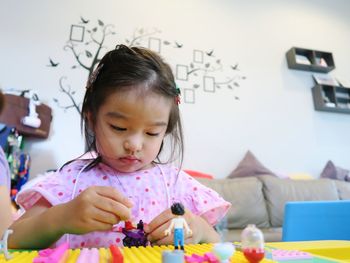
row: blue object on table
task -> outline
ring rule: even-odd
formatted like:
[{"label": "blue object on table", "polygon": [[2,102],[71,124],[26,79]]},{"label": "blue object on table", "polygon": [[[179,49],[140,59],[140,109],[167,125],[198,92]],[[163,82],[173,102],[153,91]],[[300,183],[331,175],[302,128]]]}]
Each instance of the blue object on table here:
[{"label": "blue object on table", "polygon": [[282,241],[300,241],[323,240],[350,240],[350,200],[339,200],[337,201],[316,201],[294,202],[289,202],[285,205]]},{"label": "blue object on table", "polygon": [[175,251],[164,250],[162,253],[162,263],[184,263],[184,252],[181,250],[173,250]]}]

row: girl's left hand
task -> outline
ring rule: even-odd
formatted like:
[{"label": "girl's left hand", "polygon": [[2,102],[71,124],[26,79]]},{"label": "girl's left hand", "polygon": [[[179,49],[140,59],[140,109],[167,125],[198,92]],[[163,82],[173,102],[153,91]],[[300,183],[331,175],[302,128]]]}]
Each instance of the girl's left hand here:
[{"label": "girl's left hand", "polygon": [[[213,228],[213,227],[208,224],[206,220],[199,216],[198,216],[187,210],[183,216],[192,232],[191,236],[186,234],[186,229],[184,229],[185,239],[185,244],[196,244],[200,242],[219,242],[219,236]],[[160,245],[164,245],[173,244],[173,230],[171,235],[165,235],[164,232],[168,228],[170,224],[172,219],[175,218],[170,209],[167,209],[155,218],[148,224],[145,227],[145,231],[148,235],[147,237],[149,241],[153,244]]]}]

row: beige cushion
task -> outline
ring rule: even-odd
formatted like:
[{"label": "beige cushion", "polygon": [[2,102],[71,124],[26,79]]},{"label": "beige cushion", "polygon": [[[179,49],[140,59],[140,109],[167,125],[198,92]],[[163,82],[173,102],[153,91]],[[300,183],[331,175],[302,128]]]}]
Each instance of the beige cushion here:
[{"label": "beige cushion", "polygon": [[350,198],[350,182],[341,181],[337,180],[334,181],[336,185],[338,190],[339,198],[342,200],[349,200]]},{"label": "beige cushion", "polygon": [[326,179],[314,180],[301,180],[281,179],[271,176],[262,176],[258,178],[263,182],[263,190],[266,200],[267,208],[269,215],[271,227],[281,227],[283,222],[284,208],[286,202],[291,201],[306,201],[329,200],[338,200],[339,198],[336,186],[333,180]]},{"label": "beige cushion", "polygon": [[219,193],[224,199],[232,204],[232,206],[228,212],[227,217],[227,228],[243,228],[249,224],[255,224],[256,226],[265,228],[270,226],[269,223],[268,215],[262,191],[262,184],[256,177],[249,177],[247,178],[225,179],[198,179],[198,181]]}]

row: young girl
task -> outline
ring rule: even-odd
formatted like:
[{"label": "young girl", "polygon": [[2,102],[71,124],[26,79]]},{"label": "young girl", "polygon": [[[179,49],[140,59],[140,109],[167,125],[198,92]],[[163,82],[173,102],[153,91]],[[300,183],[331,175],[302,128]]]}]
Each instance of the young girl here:
[{"label": "young girl", "polygon": [[[115,50],[110,51],[103,57],[96,69],[89,79],[82,109],[82,122],[84,126],[86,143],[90,150],[97,152],[97,157],[89,160],[76,159],[63,166],[59,171],[46,176],[33,186],[24,190],[18,194],[17,201],[27,212],[10,227],[15,231],[8,240],[11,248],[42,248],[68,241],[72,248],[87,247],[107,247],[111,244],[122,246],[123,233],[113,231],[119,226],[124,226],[125,219],[135,222],[143,220],[148,239],[154,244],[171,244],[173,239],[172,235],[166,236],[164,234],[174,216],[169,209],[174,202],[181,202],[186,208],[185,218],[193,232],[191,236],[187,236],[186,243],[215,242],[219,239],[212,226],[224,216],[230,205],[215,192],[205,187],[185,173],[160,161],[160,156],[166,136],[172,139],[172,150],[167,162],[171,161],[179,149],[182,161],[182,132],[179,113],[179,91],[176,86],[170,67],[155,53],[147,49],[118,45]],[[62,147],[70,147],[63,142]]]},{"label": "young girl", "polygon": [[[12,220],[12,213],[10,195],[10,185],[11,181],[9,168],[7,160],[4,152],[1,146],[0,149],[0,240],[7,227],[11,224]],[[2,110],[4,105],[4,95],[0,90],[0,114]]]}]

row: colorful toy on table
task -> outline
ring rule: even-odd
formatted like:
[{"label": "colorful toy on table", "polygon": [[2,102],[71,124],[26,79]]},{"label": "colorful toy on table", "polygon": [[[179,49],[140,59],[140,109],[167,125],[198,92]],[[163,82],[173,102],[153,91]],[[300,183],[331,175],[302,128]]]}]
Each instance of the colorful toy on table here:
[{"label": "colorful toy on table", "polygon": [[69,243],[65,242],[56,248],[50,249],[52,248],[43,249],[38,252],[38,257],[34,258],[33,263],[58,263],[65,262],[68,256]]},{"label": "colorful toy on table", "polygon": [[186,263],[219,263],[219,260],[213,253],[209,252],[208,252],[203,255],[203,256],[195,254],[195,253],[190,256],[186,255],[185,257]]},{"label": "colorful toy on table", "polygon": [[235,247],[232,243],[226,242],[222,243],[220,243],[214,244],[213,249],[214,250],[212,250],[215,256],[219,259],[221,263],[228,263],[231,257],[234,255],[235,251]]},{"label": "colorful toy on table", "polygon": [[300,260],[311,259],[314,257],[309,253],[305,252],[296,250],[288,250],[278,249],[274,249],[271,251],[272,259],[276,261],[293,260]]},{"label": "colorful toy on table", "polygon": [[241,237],[242,251],[247,260],[251,263],[257,263],[261,261],[264,257],[265,253],[264,246],[264,238],[262,233],[260,229],[256,228],[257,227],[253,224],[249,224],[242,232]]},{"label": "colorful toy on table", "polygon": [[173,228],[174,230],[174,245],[175,249],[178,249],[179,245],[181,250],[184,250],[184,235],[183,228],[185,228],[188,235],[192,235],[192,232],[183,216],[185,214],[185,210],[184,206],[180,203],[174,203],[171,207],[171,211],[174,216],[175,214],[175,218],[172,219],[169,227],[163,232],[166,236],[170,235],[170,234]]},{"label": "colorful toy on table", "polygon": [[122,228],[122,232],[125,236],[123,239],[123,244],[125,247],[129,247],[136,246],[136,247],[149,245],[144,229],[143,221],[141,220],[140,220],[136,228],[133,226],[132,222],[128,221],[125,222],[125,226],[126,227]]},{"label": "colorful toy on table", "polygon": [[219,262],[229,262],[230,258],[234,255],[235,251],[235,247],[232,243],[228,242],[224,242],[226,241],[227,225],[227,217],[220,219],[220,221],[215,225],[215,228],[218,233],[220,237],[220,243],[218,243],[214,244],[212,251],[217,258],[221,261]]},{"label": "colorful toy on table", "polygon": [[13,230],[9,229],[8,229],[4,232],[2,240],[0,242],[0,253],[1,251],[4,255],[6,260],[8,260],[12,258],[13,257],[9,254],[8,249],[7,240],[8,242],[8,236],[13,233]]},{"label": "colorful toy on table", "polygon": [[112,245],[109,247],[112,257],[112,263],[122,263],[124,262],[124,258],[123,255],[120,250],[116,245]]},{"label": "colorful toy on table", "polygon": [[[130,262],[137,263],[135,262],[150,263],[161,263],[162,261],[162,251],[169,250],[164,254],[171,255],[168,253],[170,249],[172,255],[176,255],[176,253],[184,253],[180,250],[173,250],[173,245],[168,246],[160,246],[134,247],[130,248],[126,247],[122,248],[116,247],[120,253],[119,255],[123,258],[124,262]],[[88,248],[82,249],[70,249],[66,263],[73,263],[77,262],[81,256],[80,262],[89,255],[92,257],[86,262],[91,263],[122,263],[123,261],[118,261],[122,258],[115,259],[112,254],[113,252],[107,248],[99,248],[99,260],[96,256],[96,250],[91,252]],[[14,263],[33,262],[33,259],[38,256],[38,251],[34,250],[30,251],[13,251],[12,255],[13,257],[9,263]],[[213,244],[185,244],[186,255],[191,255],[195,254],[203,256],[206,253],[211,252],[213,248]],[[231,262],[240,263],[248,263],[244,256],[239,250],[230,258]],[[184,263],[184,257],[181,261],[163,261],[165,263]],[[6,262],[4,256],[0,253],[0,263]],[[273,263],[274,261],[267,259],[263,259],[262,263]],[[175,258],[173,257],[167,257],[170,260]],[[321,261],[324,262],[335,262],[333,261]]]},{"label": "colorful toy on table", "polygon": [[162,263],[184,263],[184,252],[181,250],[176,250],[172,251],[168,250],[164,250],[163,252],[162,250]]},{"label": "colorful toy on table", "polygon": [[[83,248],[81,251],[79,256],[76,262],[77,263],[95,262],[99,262],[99,250],[96,248],[87,249],[89,248]],[[63,262],[65,262],[64,260]]]}]

